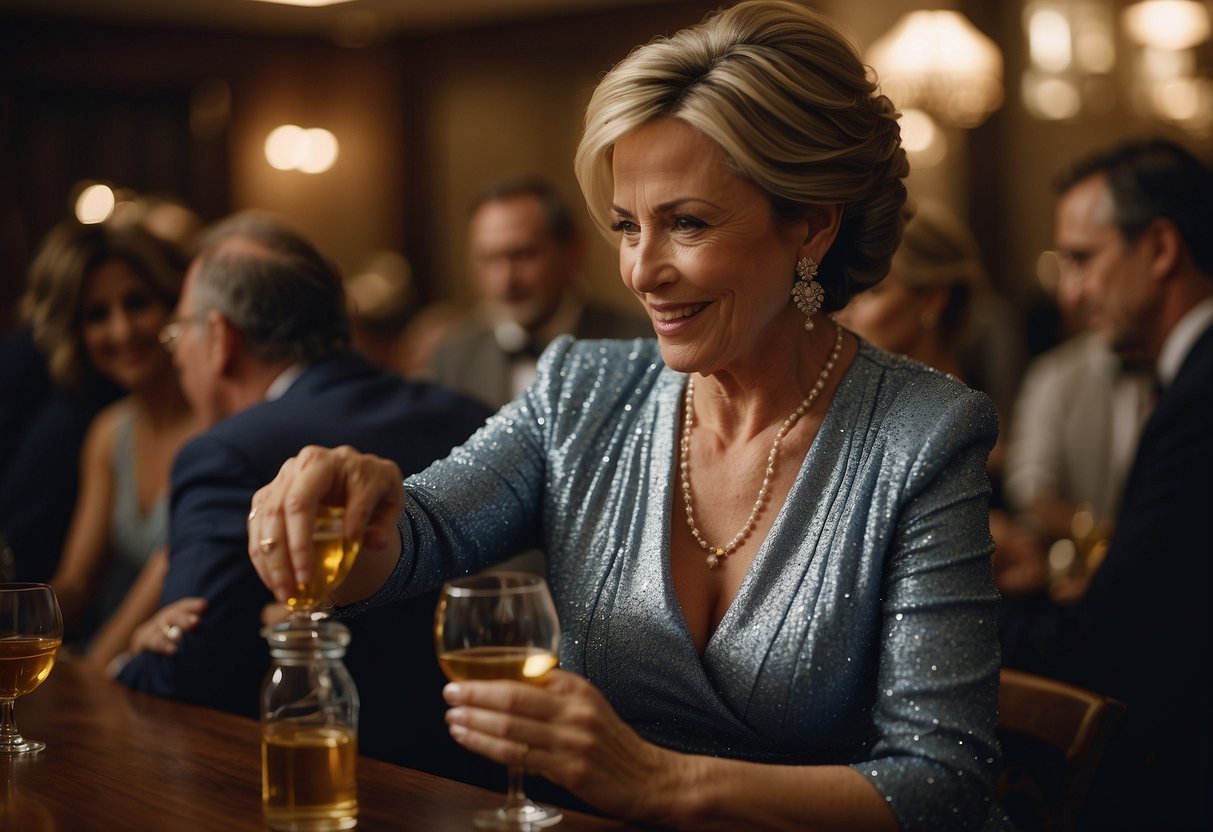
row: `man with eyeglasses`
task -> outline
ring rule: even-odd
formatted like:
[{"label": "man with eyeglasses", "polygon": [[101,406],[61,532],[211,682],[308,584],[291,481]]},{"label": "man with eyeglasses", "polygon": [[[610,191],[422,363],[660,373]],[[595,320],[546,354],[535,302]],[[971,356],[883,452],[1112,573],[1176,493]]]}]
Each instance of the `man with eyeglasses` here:
[{"label": "man with eyeglasses", "polygon": [[[171,351],[187,398],[209,428],[180,451],[172,472],[169,564],[158,611],[132,639],[133,655],[119,673],[119,681],[137,689],[256,717],[260,685],[268,664],[268,649],[260,634],[263,612],[274,600],[256,576],[247,556],[246,519],[253,492],[274,476],[283,462],[307,445],[349,445],[393,458],[403,471],[418,472],[467,438],[490,414],[483,404],[429,383],[408,381],[378,368],[350,349],[350,329],[340,275],[306,240],[264,216],[243,213],[220,224],[207,236],[187,275],[176,317],[161,333],[161,342]],[[449,743],[443,729],[440,675],[429,639],[435,598],[423,595],[406,609],[360,616],[347,622],[353,635],[346,660],[362,694],[361,751],[419,767],[442,765],[436,744]]]},{"label": "man with eyeglasses", "polygon": [[1141,435],[1107,553],[1077,602],[1054,605],[1043,595],[1008,603],[1002,618],[1004,663],[1056,677],[1127,702],[1127,716],[1103,755],[1086,807],[1083,829],[1213,829],[1211,746],[1213,742],[1213,641],[1207,612],[1213,527],[1213,171],[1183,148],[1164,139],[1127,143],[1079,163],[1064,181],[1057,209],[1057,249],[1077,274],[1095,326],[1121,357],[1144,356],[1153,366],[1160,392]]}]

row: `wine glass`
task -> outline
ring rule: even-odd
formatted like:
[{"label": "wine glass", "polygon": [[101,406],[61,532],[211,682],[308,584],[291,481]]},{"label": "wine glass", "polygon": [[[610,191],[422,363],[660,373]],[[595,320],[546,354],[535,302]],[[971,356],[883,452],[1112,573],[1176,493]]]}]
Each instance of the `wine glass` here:
[{"label": "wine glass", "polygon": [[359,541],[346,541],[344,534],[344,508],[336,506],[321,506],[315,521],[313,533],[313,573],[307,584],[298,584],[285,603],[291,620],[300,621],[327,616],[319,608],[322,602],[346,577],[353,565],[360,549]]},{"label": "wine glass", "polygon": [[38,583],[0,583],[0,755],[36,754],[45,748],[45,743],[24,739],[18,731],[13,716],[15,700],[39,686],[48,676],[53,666],[62,640],[63,628],[61,612],[52,586]]},{"label": "wine glass", "polygon": [[[546,583],[540,575],[520,572],[495,572],[450,581],[443,586],[435,616],[435,641],[439,664],[450,681],[502,679],[536,683],[558,663],[559,621]],[[558,808],[534,803],[525,795],[522,783],[524,768],[520,765],[509,764],[506,803],[495,809],[478,811],[473,818],[476,827],[503,830],[522,830],[550,826],[560,821],[562,816]]]}]

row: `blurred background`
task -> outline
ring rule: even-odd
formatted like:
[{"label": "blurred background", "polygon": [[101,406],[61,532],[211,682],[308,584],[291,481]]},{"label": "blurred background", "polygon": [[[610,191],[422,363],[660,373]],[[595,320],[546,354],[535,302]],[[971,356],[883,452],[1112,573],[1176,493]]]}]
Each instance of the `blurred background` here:
[{"label": "blurred background", "polygon": [[[12,327],[28,259],[44,232],[69,213],[98,218],[154,200],[161,222],[190,227],[247,207],[274,211],[310,237],[342,267],[365,304],[388,304],[392,321],[402,324],[427,303],[468,300],[465,236],[467,202],[482,183],[505,174],[542,173],[580,205],[571,163],[584,108],[596,80],[633,46],[697,21],[720,0],[358,0],[306,6],[243,0],[0,0],[0,333]],[[1074,156],[1130,136],[1154,133],[1173,136],[1207,158],[1213,148],[1213,47],[1209,35],[1210,3],[1195,0],[1016,0],[928,3],[905,0],[834,0],[810,4],[842,24],[900,109],[913,168],[910,193],[946,203],[972,225],[993,284],[1020,316],[1031,353],[1054,340],[1046,319],[1051,287],[1052,181]],[[589,230],[593,249],[586,275],[591,295],[626,306],[612,249]]]}]

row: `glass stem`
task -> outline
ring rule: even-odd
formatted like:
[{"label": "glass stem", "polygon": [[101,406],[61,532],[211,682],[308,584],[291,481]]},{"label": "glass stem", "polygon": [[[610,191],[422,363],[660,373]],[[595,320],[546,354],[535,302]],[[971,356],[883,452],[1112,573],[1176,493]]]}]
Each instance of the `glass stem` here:
[{"label": "glass stem", "polygon": [[14,718],[14,700],[8,698],[0,699],[0,749],[9,748],[16,748],[22,745],[24,741],[17,729]]},{"label": "glass stem", "polygon": [[507,765],[508,777],[505,809],[511,809],[527,805],[530,801],[525,794],[523,786],[523,779],[525,771],[520,765]]}]

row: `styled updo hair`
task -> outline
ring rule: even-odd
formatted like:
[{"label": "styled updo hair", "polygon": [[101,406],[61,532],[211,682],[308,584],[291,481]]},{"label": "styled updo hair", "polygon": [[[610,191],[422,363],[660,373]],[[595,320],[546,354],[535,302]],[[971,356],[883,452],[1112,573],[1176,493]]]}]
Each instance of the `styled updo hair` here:
[{"label": "styled updo hair", "polygon": [[25,321],[31,326],[34,341],[46,357],[49,374],[59,385],[80,391],[97,378],[89,362],[83,342],[81,307],[87,281],[100,266],[115,260],[123,262],[141,278],[154,298],[170,310],[176,306],[184,277],[184,256],[180,250],[136,224],[101,223],[84,224],[70,218],[53,227],[43,239],[31,263],[22,308]]},{"label": "styled updo hair", "polygon": [[825,290],[824,312],[842,308],[854,293],[883,279],[900,239],[907,193],[902,181],[909,171],[893,103],[877,91],[854,48],[816,11],[782,0],[752,0],[709,15],[703,22],[636,48],[604,77],[588,103],[584,133],[575,157],[575,171],[595,223],[605,232],[613,222],[609,210],[613,195],[612,154],[617,140],[659,116],[681,119],[721,145],[732,171],[765,191],[778,221],[800,220],[819,206],[841,204],[843,211],[840,232],[820,266],[818,278]]},{"label": "styled updo hair", "polygon": [[949,347],[955,347],[967,330],[974,296],[987,281],[977,242],[971,232],[959,218],[945,207],[935,202],[915,200],[914,214],[905,227],[901,244],[892,259],[892,271],[910,291],[927,292],[940,288],[947,288],[947,301],[936,324],[942,341]]}]

